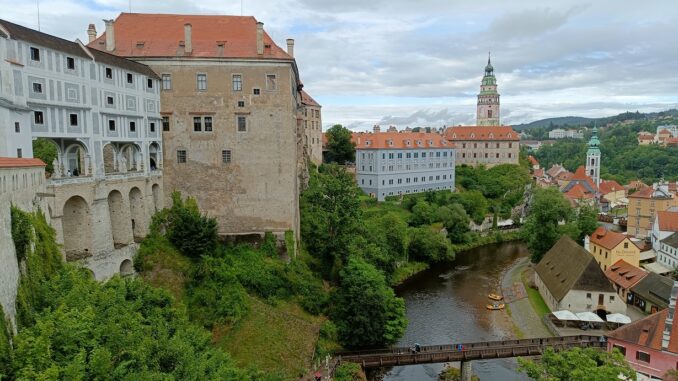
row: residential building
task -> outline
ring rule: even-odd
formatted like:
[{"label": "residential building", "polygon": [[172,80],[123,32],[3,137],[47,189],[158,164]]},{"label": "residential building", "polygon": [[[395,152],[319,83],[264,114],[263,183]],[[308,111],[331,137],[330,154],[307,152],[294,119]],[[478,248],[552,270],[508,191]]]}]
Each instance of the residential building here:
[{"label": "residential building", "polygon": [[674,195],[669,192],[668,184],[656,184],[651,187],[646,187],[628,195],[628,221],[627,230],[629,234],[639,238],[650,237],[652,229],[652,224],[658,211],[664,211],[674,206],[678,206],[678,200]]},{"label": "residential building", "polygon": [[630,289],[634,286],[648,274],[648,272],[621,259],[620,259],[605,270],[605,275],[613,284],[619,296],[629,304],[632,304],[634,298],[629,294]]},{"label": "residential building", "polygon": [[678,363],[678,324],[674,324],[675,302],[678,291],[674,290],[671,294],[671,303],[669,308],[629,324],[623,326],[607,334],[607,348],[609,352],[615,349],[619,350],[624,356],[626,360],[637,373],[638,380],[661,380],[669,370],[675,370]]},{"label": "residential building", "polygon": [[674,233],[669,236],[661,240],[659,246],[657,250],[657,260],[665,265],[671,269],[675,269],[678,265],[678,233]]},{"label": "residential building", "polygon": [[166,205],[173,190],[195,197],[201,209],[218,221],[218,230],[221,235],[261,235],[265,232],[272,232],[280,239],[287,230],[298,233],[299,219],[298,199],[305,168],[301,83],[293,52],[293,41],[288,40],[288,52],[281,49],[264,30],[263,24],[252,17],[236,16],[155,14],[121,13],[116,20],[106,21],[106,32],[91,41],[88,46],[146,64],[162,78],[161,98],[163,123]]},{"label": "residential building", "polygon": [[652,225],[652,229],[650,237],[653,249],[657,252],[660,248],[660,241],[661,241],[674,233],[678,232],[678,207],[672,207],[665,211],[657,211]]},{"label": "residential building", "polygon": [[603,315],[607,313],[626,313],[626,305],[620,298],[604,273],[592,255],[565,234],[544,256],[535,268],[535,283],[543,299],[552,311],[565,309],[577,312],[591,311]]},{"label": "residential building", "polygon": [[455,151],[454,146],[440,135],[435,133],[393,132],[373,132],[371,133],[353,133],[353,140],[356,146],[356,178],[358,185],[365,193],[382,201],[388,196],[395,196],[435,190],[446,190],[453,191],[455,187]]},{"label": "residential building", "polygon": [[597,192],[597,187],[593,179],[587,174],[588,172],[584,166],[580,166],[571,176],[567,176],[568,180],[563,180],[563,184],[561,191],[568,200],[575,206],[585,203],[591,205],[595,204]]},{"label": "residential building", "polygon": [[322,129],[321,106],[305,91],[301,89],[301,102],[303,106],[304,142],[304,147],[306,151],[306,155],[314,164],[319,165],[322,163]]},{"label": "residential building", "polygon": [[527,149],[534,152],[540,149],[542,145],[542,142],[537,140],[524,140],[523,137],[523,133],[521,133],[520,136],[520,141],[519,145],[527,147]]},{"label": "residential building", "polygon": [[566,138],[577,139],[584,139],[584,134],[583,130],[578,131],[576,130],[552,129],[548,134],[550,139],[562,139]]},{"label": "residential building", "polygon": [[540,169],[540,165],[538,161],[534,156],[530,155],[528,156],[528,160],[532,169],[535,170]]},{"label": "residential building", "polygon": [[600,196],[601,196],[610,202],[611,207],[628,204],[628,200],[626,198],[626,189],[620,184],[613,180],[601,180],[598,188],[598,192]]},{"label": "residential building", "polygon": [[[491,62],[488,54],[488,62],[485,68],[485,72],[481,82],[480,92],[477,98],[477,126],[500,126],[500,96],[497,91],[497,82]],[[516,133],[516,139],[520,140]]]},{"label": "residential building", "polygon": [[1,155],[13,157],[33,157],[31,141],[40,137],[53,145],[57,153],[44,192],[38,192],[37,197],[46,198],[48,219],[56,232],[57,242],[62,245],[65,260],[81,262],[92,271],[97,279],[105,279],[118,272],[132,273],[132,258],[138,248],[136,242],[146,235],[152,214],[162,207],[162,154],[159,77],[147,66],[87,47],[79,41],[73,42],[0,20],[0,77],[2,81],[0,100],[0,134],[3,138]]},{"label": "residential building", "polygon": [[627,296],[628,303],[637,307],[642,311],[646,313],[652,314],[663,309],[668,307],[672,288],[674,282],[669,278],[649,271],[648,274],[630,289],[629,296]]},{"label": "residential building", "polygon": [[637,138],[639,145],[650,145],[656,143],[655,140],[655,134],[654,134],[642,131],[644,132],[639,132]]},{"label": "residential building", "polygon": [[472,166],[483,165],[490,167],[501,164],[518,164],[519,160],[519,138],[517,133],[509,126],[459,126],[455,127],[449,127],[445,130],[444,137],[455,144],[456,152],[456,161],[457,165],[467,164]]},{"label": "residential building", "polygon": [[599,265],[605,271],[613,264],[623,259],[625,262],[637,267],[639,266],[640,256],[640,249],[624,234],[608,230],[600,225],[591,235],[587,237],[588,250],[592,254]]}]

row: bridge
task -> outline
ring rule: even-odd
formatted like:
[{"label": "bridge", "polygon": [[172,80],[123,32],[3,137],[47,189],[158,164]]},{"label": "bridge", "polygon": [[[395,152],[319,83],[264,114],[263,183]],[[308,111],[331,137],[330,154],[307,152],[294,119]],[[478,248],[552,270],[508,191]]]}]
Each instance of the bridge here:
[{"label": "bridge", "polygon": [[450,362],[462,362],[462,381],[466,375],[470,380],[470,360],[479,360],[534,356],[541,355],[546,348],[551,348],[557,351],[578,347],[583,348],[589,347],[602,348],[606,346],[605,336],[581,335],[571,336],[510,340],[466,343],[460,343],[445,345],[420,346],[418,352],[409,347],[397,347],[385,349],[348,352],[338,354],[336,358],[338,363],[347,362],[360,364],[364,369],[393,366]]}]

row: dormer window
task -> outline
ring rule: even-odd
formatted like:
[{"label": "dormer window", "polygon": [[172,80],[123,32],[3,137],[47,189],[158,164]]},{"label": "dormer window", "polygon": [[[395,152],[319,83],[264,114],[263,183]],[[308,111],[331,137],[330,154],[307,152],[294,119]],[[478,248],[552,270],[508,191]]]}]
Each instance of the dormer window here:
[{"label": "dormer window", "polygon": [[391,146],[393,146],[393,142],[390,138],[388,141],[388,145]]},{"label": "dormer window", "polygon": [[453,139],[456,139],[457,137],[456,133],[453,133]]},{"label": "dormer window", "polygon": [[139,50],[140,49],[144,48],[145,42],[143,41],[137,41],[136,46]]},{"label": "dormer window", "polygon": [[491,139],[495,138],[494,137],[494,136],[491,132],[489,135],[490,140]]},{"label": "dormer window", "polygon": [[470,137],[473,138],[475,138],[475,134],[473,133],[471,133]]},{"label": "dormer window", "polygon": [[507,138],[511,138],[512,136],[512,135],[510,132],[507,136],[509,137]]},{"label": "dormer window", "polygon": [[370,145],[370,141],[368,140],[366,140],[365,145],[365,146],[369,146]]}]

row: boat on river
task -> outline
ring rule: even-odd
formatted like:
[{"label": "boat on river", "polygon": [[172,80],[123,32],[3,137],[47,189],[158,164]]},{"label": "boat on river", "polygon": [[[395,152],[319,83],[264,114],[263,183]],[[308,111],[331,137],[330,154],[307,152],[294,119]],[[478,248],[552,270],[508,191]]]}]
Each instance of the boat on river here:
[{"label": "boat on river", "polygon": [[501,301],[503,298],[503,296],[497,294],[491,293],[489,295],[488,293],[488,298],[495,301]]},{"label": "boat on river", "polygon": [[494,304],[489,304],[486,306],[488,310],[502,310],[505,308],[505,304],[503,303],[492,303]]}]

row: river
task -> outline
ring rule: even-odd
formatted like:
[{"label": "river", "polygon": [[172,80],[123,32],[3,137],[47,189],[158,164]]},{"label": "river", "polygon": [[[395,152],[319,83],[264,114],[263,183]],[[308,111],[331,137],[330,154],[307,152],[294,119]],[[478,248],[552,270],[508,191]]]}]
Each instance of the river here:
[{"label": "river", "polygon": [[[519,242],[505,242],[481,247],[457,254],[456,260],[451,263],[438,265],[417,275],[396,290],[399,296],[404,297],[409,324],[404,335],[397,345],[402,346],[410,346],[414,343],[428,344],[443,344],[514,338],[511,320],[505,311],[489,311],[484,307],[488,304],[487,293],[500,291],[501,275],[516,262],[528,254],[525,245]],[[512,359],[477,361],[472,362],[474,374],[478,375],[482,381],[501,380],[528,380],[528,378],[516,371],[517,363]],[[436,380],[444,364],[428,364],[396,367],[389,370],[383,376],[383,381],[417,381]],[[370,379],[375,380],[382,379],[382,375],[371,375]]]}]

